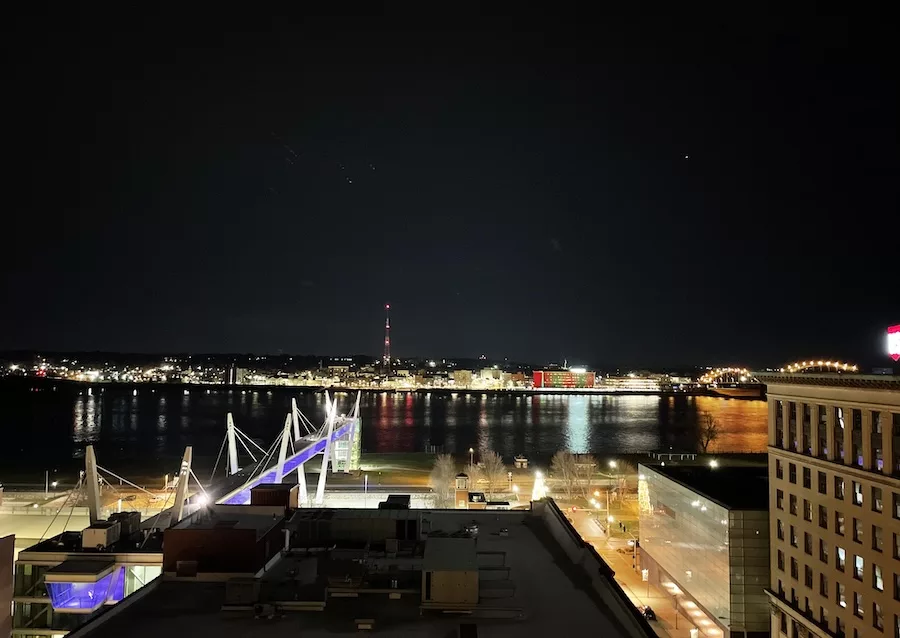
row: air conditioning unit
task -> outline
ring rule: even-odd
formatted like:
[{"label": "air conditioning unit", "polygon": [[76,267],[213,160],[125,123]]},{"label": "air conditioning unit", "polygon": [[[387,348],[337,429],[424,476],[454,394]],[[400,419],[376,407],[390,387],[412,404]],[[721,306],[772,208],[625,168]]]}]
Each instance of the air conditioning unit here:
[{"label": "air conditioning unit", "polygon": [[82,531],[82,549],[106,549],[119,540],[121,528],[119,522],[102,521],[94,524]]}]

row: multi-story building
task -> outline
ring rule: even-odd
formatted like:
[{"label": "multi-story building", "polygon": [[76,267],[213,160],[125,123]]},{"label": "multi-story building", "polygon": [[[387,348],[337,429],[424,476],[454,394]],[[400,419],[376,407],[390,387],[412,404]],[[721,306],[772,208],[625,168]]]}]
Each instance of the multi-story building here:
[{"label": "multi-story building", "polygon": [[709,638],[750,638],[769,636],[769,608],[765,591],[769,581],[769,553],[768,494],[765,466],[729,467],[645,465],[639,466],[640,564],[644,578],[668,593],[672,604],[688,617],[699,633]]},{"label": "multi-story building", "polygon": [[799,638],[837,636],[900,638],[900,377],[847,374],[810,374],[798,373],[763,374],[760,378],[767,385],[769,416],[768,434],[771,542],[771,584],[768,593],[772,607],[771,630],[773,637]]}]

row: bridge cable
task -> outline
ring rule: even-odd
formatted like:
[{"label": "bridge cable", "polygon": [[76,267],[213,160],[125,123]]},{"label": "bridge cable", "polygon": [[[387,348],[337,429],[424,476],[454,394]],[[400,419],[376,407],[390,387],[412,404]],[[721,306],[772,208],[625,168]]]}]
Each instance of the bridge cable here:
[{"label": "bridge cable", "polygon": [[[67,495],[63,503],[57,511],[47,528],[40,538],[39,542],[43,541],[44,538],[49,531],[52,526],[62,510],[64,509],[69,500],[76,489],[80,490],[80,486],[83,479],[83,477],[79,476],[79,479],[75,487],[72,488]],[[73,503],[73,508],[75,506]],[[76,501],[77,504],[77,498]]]},{"label": "bridge cable", "polygon": [[[223,439],[215,464],[210,476],[210,481],[212,481],[216,472],[218,464],[219,463],[227,441],[227,434]],[[227,467],[226,469],[226,476],[227,474]]]}]

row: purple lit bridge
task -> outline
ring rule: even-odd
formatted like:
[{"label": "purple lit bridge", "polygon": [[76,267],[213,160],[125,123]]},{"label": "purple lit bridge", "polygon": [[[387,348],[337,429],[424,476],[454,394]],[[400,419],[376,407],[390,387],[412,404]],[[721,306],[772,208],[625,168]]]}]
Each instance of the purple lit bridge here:
[{"label": "purple lit bridge", "polygon": [[[322,462],[314,501],[315,505],[322,505],[329,463],[333,472],[349,472],[359,468],[361,423],[359,415],[360,394],[357,395],[354,407],[349,415],[338,414],[337,399],[332,401],[326,391],[326,421],[321,427],[317,428],[297,409],[296,401],[292,401],[292,411],[287,415],[282,432],[251,472],[247,481],[215,501],[219,504],[249,504],[251,490],[260,484],[281,483],[285,476],[296,470],[301,504],[308,504],[308,494],[306,482],[305,463],[322,453]],[[237,450],[235,442],[240,442],[252,457],[252,452],[244,442],[247,437],[235,427],[232,418],[229,413],[226,438],[229,454],[229,473],[233,475],[241,474],[241,470],[237,466]],[[307,431],[301,435],[301,428]]]}]

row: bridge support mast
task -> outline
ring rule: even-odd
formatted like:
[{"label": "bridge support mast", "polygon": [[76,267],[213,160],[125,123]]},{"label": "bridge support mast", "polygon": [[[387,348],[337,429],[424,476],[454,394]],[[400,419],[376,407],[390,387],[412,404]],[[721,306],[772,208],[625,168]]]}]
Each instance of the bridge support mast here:
[{"label": "bridge support mast", "polygon": [[227,426],[226,430],[227,434],[227,438],[229,465],[228,475],[235,475],[239,470],[237,458],[237,453],[235,437],[235,429],[233,417],[231,411],[227,415]]},{"label": "bridge support mast", "polygon": [[336,405],[330,401],[326,391],[326,399],[329,410],[327,415],[325,432],[326,436],[326,442],[316,491],[315,502],[316,506],[321,506],[324,501],[324,492],[326,479],[331,452],[333,431],[336,412]]},{"label": "bridge support mast", "polygon": [[[297,477],[299,496],[299,505],[306,505],[308,501],[308,495],[305,471],[305,464],[301,463],[297,469]],[[299,409],[296,402],[296,399],[292,399],[292,407],[291,416],[293,424],[294,441],[297,442],[300,440],[299,420]]]},{"label": "bridge support mast", "polygon": [[100,500],[99,477],[96,458],[93,446],[89,444],[86,449],[85,462],[85,476],[90,523],[93,525],[101,520],[100,515]]},{"label": "bridge support mast", "polygon": [[172,524],[179,522],[183,517],[185,501],[188,495],[188,487],[191,473],[192,453],[192,446],[186,446],[178,477],[174,508],[174,520]]},{"label": "bridge support mast", "polygon": [[284,475],[284,467],[287,455],[287,449],[291,439],[291,430],[292,418],[290,414],[286,416],[286,417],[281,437],[281,442],[280,446],[279,459],[276,471],[275,480],[276,485],[281,483]]}]

